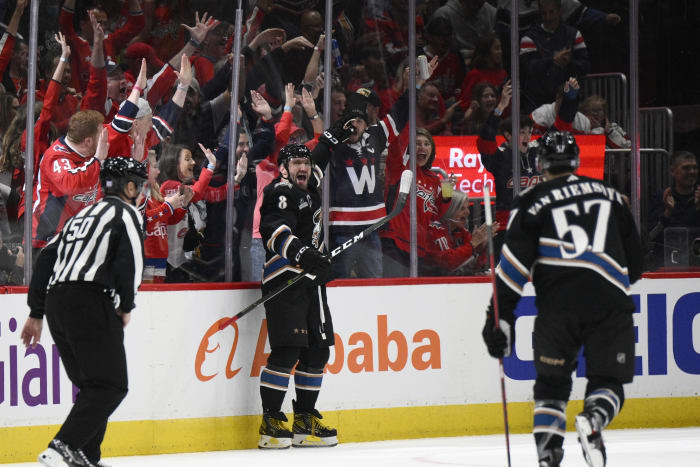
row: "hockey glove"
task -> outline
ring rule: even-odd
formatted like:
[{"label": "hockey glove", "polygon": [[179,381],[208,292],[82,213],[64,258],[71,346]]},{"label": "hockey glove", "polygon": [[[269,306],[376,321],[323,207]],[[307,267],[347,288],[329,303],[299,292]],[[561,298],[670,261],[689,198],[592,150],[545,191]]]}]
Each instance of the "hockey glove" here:
[{"label": "hockey glove", "polygon": [[331,269],[331,263],[330,256],[322,254],[320,251],[312,247],[303,247],[300,252],[299,261],[299,265],[301,266],[305,273],[311,274],[317,276],[329,276]]},{"label": "hockey glove", "polygon": [[349,139],[356,131],[352,121],[354,120],[354,116],[345,113],[335,122],[319,137],[319,141],[325,142],[329,146],[332,148],[338,144],[343,143]]},{"label": "hockey glove", "polygon": [[487,347],[489,354],[495,358],[501,358],[510,356],[512,345],[514,341],[514,327],[510,323],[503,319],[499,319],[499,329],[494,328],[494,315],[492,305],[488,305],[486,322],[482,331],[482,336]]}]

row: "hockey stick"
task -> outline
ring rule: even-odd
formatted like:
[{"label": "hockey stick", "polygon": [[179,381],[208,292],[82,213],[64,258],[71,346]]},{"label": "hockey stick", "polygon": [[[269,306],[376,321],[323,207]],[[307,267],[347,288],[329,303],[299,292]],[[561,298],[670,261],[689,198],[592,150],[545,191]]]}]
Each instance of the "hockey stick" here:
[{"label": "hockey stick", "polygon": [[[493,226],[490,199],[490,195],[488,187],[484,187],[484,199],[487,229],[488,239],[488,252],[490,267],[490,273],[493,290],[494,329],[499,330],[499,318],[498,299],[494,260],[493,233]],[[511,462],[509,436],[509,429],[506,394],[503,358],[499,358],[499,371],[505,431],[508,466],[511,467]]]},{"label": "hockey stick", "polygon": [[[373,233],[399,214],[404,208],[411,186],[413,175],[410,170],[404,170],[401,177],[398,196],[394,207],[389,214],[331,251],[331,258],[335,257],[369,235]],[[220,331],[232,324],[260,305],[263,304],[286,290],[306,276],[306,274],[301,273],[296,276],[288,280],[266,295],[262,297],[246,307],[231,318],[219,325]]]}]

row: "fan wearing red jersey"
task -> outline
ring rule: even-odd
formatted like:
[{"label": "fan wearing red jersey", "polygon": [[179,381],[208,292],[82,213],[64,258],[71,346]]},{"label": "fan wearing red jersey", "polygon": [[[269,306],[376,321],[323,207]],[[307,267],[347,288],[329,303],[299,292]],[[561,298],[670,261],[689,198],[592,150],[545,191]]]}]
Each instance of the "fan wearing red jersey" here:
[{"label": "fan wearing red jersey", "polygon": [[[180,72],[176,72],[179,82],[176,91],[171,100],[162,107],[155,117],[147,100],[140,97],[141,92],[145,89],[147,82],[147,68],[145,59],[142,60],[139,75],[127,101],[123,102],[118,113],[108,126],[109,136],[109,157],[119,156],[129,154],[140,162],[146,158],[148,149],[166,140],[172,133],[174,124],[183,108],[188,89],[192,81],[192,70],[187,55],[182,55],[181,60]],[[135,140],[140,137],[145,138],[145,144],[138,153],[132,154]]]},{"label": "fan wearing red jersey", "polygon": [[151,150],[147,158],[148,173],[147,190],[142,202],[138,207],[145,221],[145,231],[146,237],[144,241],[144,274],[143,281],[147,283],[161,283],[165,281],[168,252],[168,226],[179,222],[176,212],[184,213],[183,207],[187,206],[194,195],[194,191],[188,188],[183,191],[176,191],[165,198],[160,192],[160,186],[157,181],[160,172],[156,158],[155,151]]},{"label": "fan wearing red jersey", "polygon": [[97,111],[87,110],[78,112],[69,119],[67,135],[54,141],[44,154],[39,167],[33,209],[32,243],[34,248],[43,248],[56,233],[61,230],[66,221],[83,208],[96,202],[99,192],[101,163],[106,159],[109,145],[107,131],[102,125],[104,117]]},{"label": "fan wearing red jersey", "polygon": [[[429,225],[442,217],[449,207],[451,199],[442,189],[439,177],[430,170],[435,156],[435,144],[430,133],[426,129],[418,128],[416,138],[416,161],[418,248],[418,256],[423,257],[432,249],[428,231]],[[410,230],[410,217],[408,204],[400,214],[389,222],[388,228],[380,232],[383,256],[383,269],[384,277],[407,277],[409,272]],[[395,200],[401,174],[408,166],[410,159],[407,151],[409,131],[407,125],[396,140],[390,144],[386,164],[386,184],[385,197],[387,205],[392,205]]]}]

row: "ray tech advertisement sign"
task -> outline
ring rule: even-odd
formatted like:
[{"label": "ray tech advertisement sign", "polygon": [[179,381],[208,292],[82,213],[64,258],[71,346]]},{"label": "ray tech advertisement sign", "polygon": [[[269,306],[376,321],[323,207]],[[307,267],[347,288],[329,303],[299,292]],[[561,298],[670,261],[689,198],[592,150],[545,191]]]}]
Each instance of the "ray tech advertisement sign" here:
[{"label": "ray tech advertisement sign", "polygon": [[[453,173],[457,176],[456,189],[477,197],[484,196],[484,186],[488,186],[489,190],[493,196],[495,188],[492,175],[485,168],[482,163],[482,157],[494,157],[503,156],[500,152],[495,156],[482,156],[477,149],[477,136],[438,136],[434,138],[436,146],[436,156],[433,166],[441,168],[449,174]],[[575,137],[580,149],[581,164],[577,173],[594,178],[603,179],[605,148],[605,137],[601,135],[576,135]],[[521,177],[521,190],[541,181],[541,176],[534,174]],[[506,140],[501,136],[497,136],[497,142],[499,146]],[[508,185],[512,187],[512,180],[510,180]]]}]

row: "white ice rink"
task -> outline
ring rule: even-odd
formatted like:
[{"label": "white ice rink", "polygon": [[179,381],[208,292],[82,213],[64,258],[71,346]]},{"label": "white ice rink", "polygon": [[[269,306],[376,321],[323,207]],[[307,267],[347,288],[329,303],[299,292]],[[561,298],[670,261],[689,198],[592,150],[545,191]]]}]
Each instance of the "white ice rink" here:
[{"label": "white ice rink", "polygon": [[[317,466],[390,467],[431,466],[501,467],[507,465],[504,436],[484,436],[478,437],[443,438],[342,444],[335,448],[321,449],[289,449],[275,452],[255,450],[231,451],[207,453],[126,457],[103,459],[110,465],[117,467],[185,466],[190,467],[297,466],[310,467]],[[611,430],[605,432],[609,467],[700,467],[700,428],[681,428],[677,429],[632,430]],[[511,439],[512,467],[535,467],[537,462],[532,435],[513,435]],[[566,437],[563,467],[586,467],[575,433],[568,432]],[[9,466],[29,466],[38,464],[24,463]]]}]

